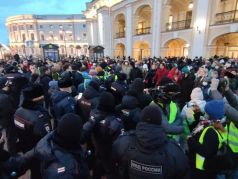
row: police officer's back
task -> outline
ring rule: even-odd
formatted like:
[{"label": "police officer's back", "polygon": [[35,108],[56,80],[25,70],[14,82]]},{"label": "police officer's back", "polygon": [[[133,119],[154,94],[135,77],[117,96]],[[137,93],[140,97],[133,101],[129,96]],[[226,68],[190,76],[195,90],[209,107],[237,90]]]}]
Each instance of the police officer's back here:
[{"label": "police officer's back", "polygon": [[93,143],[95,150],[96,155],[96,159],[95,164],[96,162],[95,173],[96,177],[103,176],[108,174],[111,166],[110,165],[110,159],[111,147],[113,142],[117,137],[120,133],[122,128],[122,123],[120,119],[116,118],[115,114],[114,113],[115,102],[114,98],[112,94],[107,92],[103,92],[100,97],[99,99],[99,103],[97,109],[97,110],[91,112],[89,121],[84,124],[83,128],[83,132],[82,141],[84,141],[88,139],[92,136],[94,140],[93,139]]},{"label": "police officer's back", "polygon": [[118,77],[118,79],[114,82],[112,83],[111,87],[111,91],[115,98],[116,104],[120,104],[123,97],[128,89],[128,87],[126,83],[126,75],[125,73],[121,73],[117,75]]},{"label": "police officer's back", "polygon": [[46,135],[43,139],[39,141],[35,148],[25,154],[21,157],[16,158],[12,158],[3,166],[8,170],[16,171],[18,176],[22,175],[26,170],[30,168],[32,164],[37,164],[41,167],[38,167],[39,175],[35,178],[48,179],[87,179],[89,175],[86,160],[86,156],[80,144],[80,139],[82,128],[82,122],[81,118],[77,115],[70,113],[63,116],[60,120],[56,130]]},{"label": "police officer's back", "polygon": [[83,91],[82,98],[78,100],[76,106],[77,104],[76,110],[77,114],[78,114],[82,117],[84,124],[87,120],[88,121],[90,114],[91,110],[95,110],[97,108],[100,92],[100,80],[95,78],[93,78],[92,81],[90,81],[88,86],[84,92]]},{"label": "police officer's back", "polygon": [[60,90],[53,93],[52,94],[51,99],[52,97],[53,113],[56,120],[55,122],[57,123],[64,114],[71,113],[75,113],[75,109],[76,101],[72,96],[72,80],[69,78],[61,78],[63,79],[59,80],[58,85]]},{"label": "police officer's back", "polygon": [[112,154],[114,170],[114,178],[133,179],[161,179],[159,178],[168,179],[179,179],[183,178],[187,175],[188,169],[188,161],[185,155],[178,145],[168,139],[164,130],[161,124],[162,120],[162,116],[161,111],[159,107],[155,105],[150,105],[143,110],[141,116],[141,122],[139,122],[136,128],[135,135],[131,132],[123,134],[115,141],[113,145]]},{"label": "police officer's back", "polygon": [[33,148],[37,142],[49,132],[50,132],[51,128],[50,121],[50,116],[47,110],[45,110],[42,106],[44,99],[44,92],[41,86],[37,84],[28,87],[23,90],[23,93],[24,99],[21,107],[17,109],[16,113],[15,114],[14,121],[17,131],[19,139],[20,149],[21,151],[25,152]]}]

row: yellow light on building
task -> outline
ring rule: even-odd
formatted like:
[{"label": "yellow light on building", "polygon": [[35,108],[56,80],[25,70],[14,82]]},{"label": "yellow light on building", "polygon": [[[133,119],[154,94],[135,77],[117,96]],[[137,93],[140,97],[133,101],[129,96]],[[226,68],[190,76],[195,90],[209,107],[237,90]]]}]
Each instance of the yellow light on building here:
[{"label": "yellow light on building", "polygon": [[193,9],[194,5],[193,2],[190,2],[188,6],[189,9]]}]

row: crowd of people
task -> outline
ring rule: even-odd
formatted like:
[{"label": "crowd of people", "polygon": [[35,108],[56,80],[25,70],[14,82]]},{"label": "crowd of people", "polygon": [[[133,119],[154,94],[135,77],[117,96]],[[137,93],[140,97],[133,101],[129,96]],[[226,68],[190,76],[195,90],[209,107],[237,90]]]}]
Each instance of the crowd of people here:
[{"label": "crowd of people", "polygon": [[17,178],[29,171],[31,179],[85,179],[89,178],[98,179],[216,179],[238,179],[238,77],[237,72],[238,60],[229,58],[215,56],[209,59],[198,57],[192,59],[181,57],[155,58],[148,58],[138,61],[128,57],[112,59],[108,57],[94,60],[86,57],[76,58],[67,58],[56,63],[48,60],[32,59],[22,59],[16,54],[12,60],[0,62],[0,124],[1,128],[0,149],[0,178]]}]

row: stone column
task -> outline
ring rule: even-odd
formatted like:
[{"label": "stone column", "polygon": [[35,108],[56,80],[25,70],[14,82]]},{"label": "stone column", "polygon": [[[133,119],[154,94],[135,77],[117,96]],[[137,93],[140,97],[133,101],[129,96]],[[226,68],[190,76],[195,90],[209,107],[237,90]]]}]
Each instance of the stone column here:
[{"label": "stone column", "polygon": [[111,24],[110,9],[108,7],[104,7],[100,9],[99,8],[98,15],[98,22],[97,20],[98,26],[98,39],[99,45],[103,46],[105,48],[104,51],[104,55],[107,56],[111,56]]},{"label": "stone column", "polygon": [[131,56],[131,58],[133,54],[132,53],[132,48],[133,38],[132,40],[133,34],[133,13],[131,4],[130,4],[126,6],[126,33],[125,31],[126,38],[126,42],[125,46],[126,50],[126,56]]},{"label": "stone column", "polygon": [[210,18],[208,18],[209,16],[209,8],[211,1],[197,0],[195,2],[194,0],[193,21],[194,22],[192,26],[193,30],[193,34],[192,51],[191,57],[193,58],[196,56],[204,56],[206,53],[206,37],[208,32],[207,30],[209,26],[209,22]]},{"label": "stone column", "polygon": [[162,0],[155,0],[153,1],[152,14],[152,51],[151,55],[152,57],[154,56],[158,57],[160,54],[160,41],[161,25],[161,14]]}]

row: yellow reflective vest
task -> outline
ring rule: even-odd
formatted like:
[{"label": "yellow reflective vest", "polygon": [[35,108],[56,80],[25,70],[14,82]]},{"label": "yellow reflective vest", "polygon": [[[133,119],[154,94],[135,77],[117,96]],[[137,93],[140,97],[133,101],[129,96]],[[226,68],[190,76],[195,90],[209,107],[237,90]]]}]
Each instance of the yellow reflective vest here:
[{"label": "yellow reflective vest", "polygon": [[[219,141],[219,145],[218,149],[220,149],[222,147],[223,139],[221,135],[213,126],[208,126],[210,127],[206,127],[202,132],[199,138],[199,143],[202,144],[203,144],[205,135],[208,129],[212,128],[217,134],[218,136]],[[205,157],[201,156],[200,154],[196,153],[196,169],[203,170],[204,170],[204,167]]]}]

